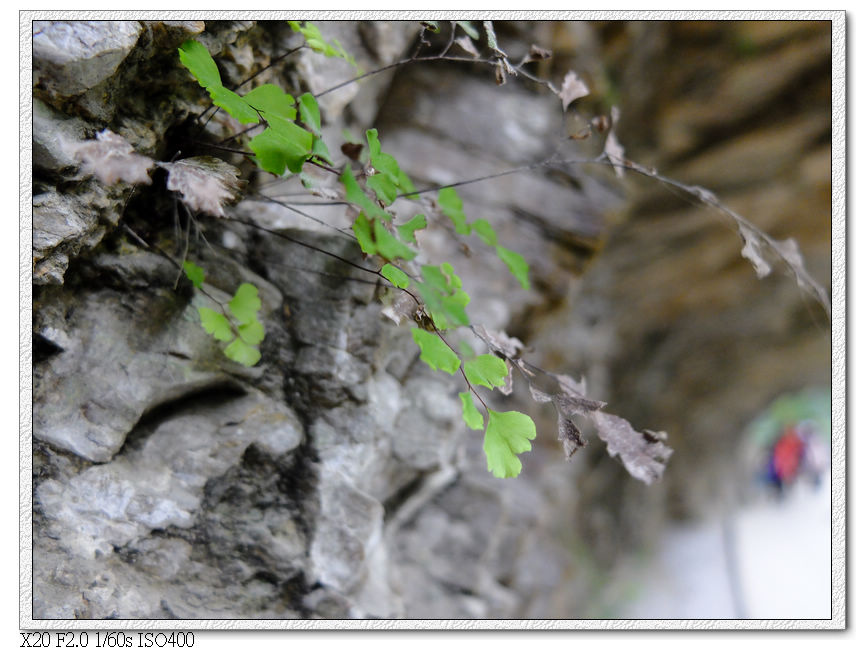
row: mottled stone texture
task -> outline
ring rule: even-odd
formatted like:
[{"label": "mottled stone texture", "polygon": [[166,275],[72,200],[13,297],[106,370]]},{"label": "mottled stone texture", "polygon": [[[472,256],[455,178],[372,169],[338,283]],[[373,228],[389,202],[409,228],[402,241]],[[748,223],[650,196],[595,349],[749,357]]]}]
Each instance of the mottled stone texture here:
[{"label": "mottled stone texture", "polygon": [[[597,438],[569,464],[562,459],[553,412],[528,402],[519,380],[514,398],[489,397],[491,407],[528,410],[538,421],[538,437],[518,479],[501,481],[487,473],[481,434],[465,429],[457,396],[462,378],[434,373],[419,360],[409,332],[381,315],[387,291],[373,276],[315,249],[370,266],[346,231],[354,218],[343,205],[283,207],[269,199],[292,200],[303,188],[296,178],[274,182],[236,154],[222,153],[250,177],[249,193],[228,214],[273,231],[201,216],[189,232],[158,170],[150,187],[105,186],[82,173],[63,145],[109,128],[156,160],[220,153],[197,142],[222,140],[240,129],[232,118],[217,112],[202,132],[193,119],[207,107],[207,96],[177,61],[176,46],[193,35],[216,57],[225,86],[240,83],[301,42],[285,23],[129,21],[121,24],[83,22],[34,24],[34,465],[33,614],[35,618],[537,618],[607,616],[618,585],[606,583],[604,568],[649,539],[670,511],[687,515],[713,504],[712,491],[743,422],[778,391],[826,380],[829,345],[822,316],[787,277],[758,281],[738,252],[738,238],[704,211],[642,184],[623,216],[623,185],[600,165],[539,167],[460,188],[468,215],[489,220],[504,245],[523,253],[531,265],[532,289],[525,292],[476,237],[463,246],[444,219],[418,234],[422,263],[450,261],[466,282],[471,320],[524,338],[533,361],[553,371],[587,375],[590,392],[639,426],[670,431],[675,452],[666,479],[649,488],[627,476]],[[390,70],[321,96],[324,136],[339,168],[344,130],[358,138],[371,126],[419,188],[493,174],[546,159],[560,145],[562,157],[597,156],[601,141],[565,140],[614,97],[622,106],[622,139],[638,156],[689,182],[701,182],[778,238],[796,236],[818,278],[828,281],[828,29],[815,25],[721,27],[536,23],[499,26],[499,44],[518,61],[532,42],[553,48],[556,56],[536,71],[558,81],[575,67],[595,91],[563,123],[560,100],[542,86],[511,79],[497,87],[492,67],[439,62]],[[249,369],[230,362],[197,322],[197,308],[209,303],[176,270],[184,251],[206,271],[206,292],[226,301],[242,281],[259,287],[266,334],[260,364]],[[419,28],[407,23],[321,23],[326,38],[336,37],[367,71],[412,53]],[[349,64],[302,49],[257,76],[254,83],[275,82],[293,94],[325,90],[357,74]],[[339,185],[332,174],[307,166],[321,199],[327,202]],[[419,203],[397,201],[402,217],[431,208],[429,194]],[[707,55],[668,62],[686,45]]]}]

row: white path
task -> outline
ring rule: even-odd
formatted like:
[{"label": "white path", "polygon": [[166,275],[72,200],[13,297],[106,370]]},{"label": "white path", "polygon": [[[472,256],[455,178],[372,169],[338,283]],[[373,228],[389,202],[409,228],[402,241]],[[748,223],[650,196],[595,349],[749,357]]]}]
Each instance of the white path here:
[{"label": "white path", "polygon": [[[819,489],[803,485],[798,486],[782,501],[765,501],[742,508],[732,517],[746,617],[762,619],[818,619],[831,617],[831,511],[829,482],[825,481]],[[696,524],[671,527],[664,536],[659,547],[637,578],[640,584],[639,595],[619,614],[623,618],[707,618],[712,619],[737,618],[725,563],[722,521],[718,518]]]}]

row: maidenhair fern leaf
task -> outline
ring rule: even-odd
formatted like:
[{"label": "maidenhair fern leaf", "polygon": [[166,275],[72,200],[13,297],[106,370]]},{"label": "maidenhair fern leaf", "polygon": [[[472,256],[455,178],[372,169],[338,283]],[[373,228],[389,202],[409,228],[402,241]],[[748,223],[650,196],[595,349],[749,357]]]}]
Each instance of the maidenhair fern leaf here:
[{"label": "maidenhair fern leaf", "polygon": [[454,224],[457,233],[464,235],[470,235],[471,229],[467,222],[465,214],[463,210],[463,202],[454,188],[449,187],[443,188],[439,191],[437,201],[444,214],[449,217]]},{"label": "maidenhair fern leaf", "polygon": [[421,360],[428,364],[434,370],[442,370],[452,375],[460,368],[461,363],[459,358],[447,345],[441,338],[435,334],[416,328],[412,330],[412,335],[415,342],[421,350]]},{"label": "maidenhair fern leaf", "polygon": [[181,45],[178,51],[181,62],[193,75],[201,86],[206,88],[222,86],[220,74],[215,62],[205,46],[196,40],[188,40]]},{"label": "maidenhair fern leaf", "polygon": [[254,137],[249,143],[249,147],[256,155],[256,160],[261,168],[278,176],[283,175],[286,169],[294,173],[299,173],[310,152],[313,135],[297,126],[297,131],[290,131],[287,127],[278,131],[273,128],[269,128]]},{"label": "maidenhair fern leaf", "polygon": [[187,260],[183,261],[183,269],[186,276],[196,288],[202,288],[203,283],[205,278],[205,274],[203,269],[192,262]]},{"label": "maidenhair fern leaf", "polygon": [[301,119],[316,135],[321,136],[321,120],[319,107],[315,98],[311,93],[307,92],[300,96],[298,103]]},{"label": "maidenhair fern leaf", "polygon": [[382,275],[390,281],[395,286],[403,289],[408,287],[410,283],[410,279],[408,275],[401,270],[390,264],[385,264],[381,270]]},{"label": "maidenhair fern leaf", "polygon": [[250,322],[242,324],[238,327],[239,337],[246,343],[250,345],[257,345],[262,342],[265,336],[265,331],[261,322],[256,319]]},{"label": "maidenhair fern leaf", "polygon": [[417,214],[407,222],[397,227],[398,234],[403,240],[410,243],[417,244],[417,240],[415,234],[416,231],[426,228],[427,224],[426,217],[422,214]]},{"label": "maidenhair fern leaf", "polygon": [[481,413],[477,408],[472,399],[470,391],[458,393],[462,403],[463,418],[467,426],[474,430],[483,430],[483,417]]},{"label": "maidenhair fern leaf", "polygon": [[487,220],[483,219],[478,219],[471,223],[471,228],[479,237],[484,243],[490,246],[497,246],[497,234]]},{"label": "maidenhair fern leaf", "polygon": [[208,91],[215,105],[225,110],[233,117],[243,124],[253,124],[260,121],[259,115],[244,99],[234,92],[220,85],[209,87]]},{"label": "maidenhair fern leaf", "polygon": [[485,434],[483,447],[487,458],[488,470],[498,478],[510,478],[518,476],[522,468],[521,462],[516,455],[532,450],[530,441],[536,437],[535,424],[529,416],[516,411],[500,412],[489,410],[489,420]]},{"label": "maidenhair fern leaf", "polygon": [[360,68],[353,57],[347,53],[339,41],[336,38],[329,42],[325,40],[318,27],[307,20],[302,26],[299,21],[288,21],[293,31],[299,32],[303,35],[308,47],[314,51],[322,54],[327,57],[335,57],[342,58],[350,64],[359,72]]},{"label": "maidenhair fern leaf", "polygon": [[230,310],[233,316],[242,324],[247,324],[257,320],[257,313],[261,308],[261,301],[258,294],[258,289],[253,285],[249,283],[243,283],[238,288],[234,296],[228,304]]},{"label": "maidenhair fern leaf", "polygon": [[346,192],[346,200],[356,205],[369,217],[378,217],[386,221],[390,221],[392,217],[384,210],[369,198],[360,187],[353,175],[350,166],[347,166],[340,178]]},{"label": "maidenhair fern leaf", "polygon": [[295,101],[293,97],[274,84],[264,84],[253,89],[243,96],[243,100],[251,107],[265,113],[278,116],[284,119],[290,120],[294,120],[297,114],[295,106]]},{"label": "maidenhair fern leaf", "polygon": [[254,366],[261,358],[260,352],[257,348],[247,344],[241,338],[237,338],[225,348],[224,353],[230,359],[248,367]]},{"label": "maidenhair fern leaf", "polygon": [[506,363],[498,357],[490,354],[482,354],[465,363],[465,369],[466,378],[473,384],[482,386],[492,389],[497,386],[503,386],[508,372]]},{"label": "maidenhair fern leaf", "polygon": [[221,313],[209,308],[201,307],[198,309],[203,329],[216,339],[222,341],[230,341],[233,337],[231,326],[227,318]]},{"label": "maidenhair fern leaf", "polygon": [[497,254],[507,266],[510,271],[517,279],[524,289],[530,289],[530,284],[528,274],[529,268],[528,264],[522,255],[514,251],[508,249],[499,245],[496,248]]}]

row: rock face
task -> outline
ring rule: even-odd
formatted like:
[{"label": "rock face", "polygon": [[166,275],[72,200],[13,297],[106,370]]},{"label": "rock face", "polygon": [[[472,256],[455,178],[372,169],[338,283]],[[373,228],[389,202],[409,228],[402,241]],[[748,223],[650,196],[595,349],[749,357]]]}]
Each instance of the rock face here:
[{"label": "rock face", "polygon": [[[553,415],[523,397],[491,398],[491,405],[526,410],[538,421],[538,437],[518,479],[502,481],[488,474],[480,434],[466,430],[457,396],[459,381],[421,364],[407,326],[397,327],[381,313],[386,288],[356,266],[370,265],[346,231],[353,219],[343,205],[280,206],[302,188],[296,178],[274,182],[231,153],[225,155],[253,178],[244,200],[226,211],[250,224],[200,217],[190,228],[156,171],[149,187],[105,186],[82,173],[66,147],[107,127],[156,160],[215,153],[199,141],[218,142],[240,128],[221,112],[202,131],[193,119],[207,107],[206,95],[177,60],[177,45],[194,35],[215,56],[225,86],[255,77],[293,92],[322,92],[358,74],[349,64],[305,49],[266,67],[301,41],[284,23],[128,21],[115,28],[86,22],[34,24],[34,195],[33,618],[538,618],[604,616],[608,594],[597,590],[601,567],[648,539],[693,476],[684,468],[650,489],[626,476],[597,439],[570,464],[563,462]],[[654,232],[642,211],[610,234],[608,215],[623,206],[622,185],[607,168],[569,165],[529,169],[460,188],[466,213],[489,220],[503,245],[522,252],[531,266],[532,290],[524,291],[486,246],[460,246],[448,224],[437,222],[418,234],[422,263],[450,261],[465,282],[471,320],[524,338],[538,366],[587,376],[592,395],[610,401],[641,426],[670,429],[685,459],[703,458],[695,448],[729,429],[713,429],[719,409],[742,417],[795,371],[812,380],[825,342],[800,322],[795,282],[751,282],[744,259],[720,280],[712,276],[738,255],[735,236],[699,226],[691,215],[651,217],[668,228]],[[375,125],[383,144],[420,188],[495,174],[546,159],[561,143],[561,99],[514,79],[497,87],[493,68],[435,62],[385,72],[320,96],[325,141],[337,153],[346,129],[356,138]],[[226,302],[243,281],[258,286],[266,332],[260,364],[250,369],[228,360],[199,323],[197,309],[211,303],[178,274],[184,252],[206,271],[206,294]],[[778,340],[765,390],[743,401],[755,380],[731,364],[718,399],[684,417],[675,400],[695,397],[714,362],[706,359],[676,384],[669,377],[688,345],[721,346],[759,332],[760,340]],[[558,59],[572,56],[588,79],[616,35],[587,24],[501,25],[498,43],[518,61],[530,42],[555,44]],[[414,50],[418,29],[414,23],[321,23],[325,38],[337,38],[366,71],[390,64]],[[812,182],[799,191],[803,201],[824,182],[820,150],[802,157],[825,130],[816,110],[758,134],[791,162],[785,169]],[[712,128],[695,117],[687,136],[675,136],[671,165],[700,150],[693,167],[673,170],[712,186],[711,162],[730,160],[731,152],[696,144]],[[793,235],[804,236],[807,261],[823,272],[823,234],[809,235],[804,208]],[[306,166],[325,205],[337,179]],[[762,215],[781,215],[786,177],[773,177],[775,202]],[[597,143],[569,140],[565,154],[596,156]],[[669,280],[682,267],[701,290]],[[718,90],[734,95],[754,71]],[[778,55],[800,77],[811,67]],[[632,373],[621,367],[639,354],[648,355]],[[759,84],[758,108],[776,95]],[[769,364],[766,356],[747,360],[746,371]],[[698,420],[710,424],[688,442]],[[396,203],[410,216],[415,203]]]}]

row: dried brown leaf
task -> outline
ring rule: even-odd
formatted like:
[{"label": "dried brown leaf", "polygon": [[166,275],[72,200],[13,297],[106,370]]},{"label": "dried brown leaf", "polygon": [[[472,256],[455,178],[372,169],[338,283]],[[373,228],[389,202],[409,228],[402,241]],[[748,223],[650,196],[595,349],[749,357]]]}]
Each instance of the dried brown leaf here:
[{"label": "dried brown leaf", "polygon": [[763,243],[760,237],[759,233],[749,227],[739,224],[739,230],[744,242],[741,252],[742,256],[751,262],[758,277],[763,278],[770,274],[771,270],[771,266],[762,253]]},{"label": "dried brown leaf", "polygon": [[122,137],[106,129],[97,134],[96,139],[78,143],[66,143],[65,147],[74,158],[82,163],[82,168],[85,173],[94,175],[104,184],[111,185],[119,181],[124,181],[131,184],[150,184],[151,180],[147,172],[155,163],[151,158],[135,153],[131,145]]},{"label": "dried brown leaf", "polygon": [[456,38],[454,42],[474,58],[478,58],[480,54],[474,45],[470,37],[463,35],[462,37]]},{"label": "dried brown leaf", "polygon": [[666,463],[673,451],[661,441],[667,436],[660,432],[651,432],[641,433],[636,431],[626,419],[600,411],[592,411],[590,417],[597,429],[599,437],[606,443],[609,456],[619,456],[628,472],[634,477],[649,485],[660,478],[664,471]]},{"label": "dried brown leaf", "polygon": [[499,353],[508,358],[513,359],[519,356],[520,351],[526,347],[519,339],[508,336],[506,333],[498,331],[488,332],[483,325],[473,326],[473,330],[488,346],[493,351]]},{"label": "dried brown leaf", "polygon": [[226,217],[222,207],[239,199],[242,185],[238,178],[240,172],[237,168],[219,159],[207,156],[182,159],[173,163],[158,163],[168,171],[167,189],[180,192],[183,203],[192,210],[206,213],[218,217]]},{"label": "dried brown leaf", "polygon": [[566,458],[570,460],[577,450],[583,447],[588,443],[583,439],[579,430],[570,420],[564,417],[559,412],[558,419],[558,439],[561,441]]},{"label": "dried brown leaf", "polygon": [[590,94],[589,88],[575,71],[569,71],[564,78],[561,89],[558,94],[562,101],[564,111],[575,100]]},{"label": "dried brown leaf", "polygon": [[411,296],[404,292],[398,292],[390,303],[382,309],[381,313],[398,325],[410,320],[414,320],[417,309],[417,304]]},{"label": "dried brown leaf", "polygon": [[620,178],[624,176],[624,171],[621,166],[625,161],[625,153],[624,148],[618,140],[615,134],[615,130],[619,117],[619,107],[613,106],[611,110],[611,124],[604,148],[604,153],[609,161],[614,164],[615,171],[616,175]]},{"label": "dried brown leaf", "polygon": [[540,47],[534,44],[532,44],[529,52],[524,60],[533,62],[550,59],[553,54],[551,50]]}]

